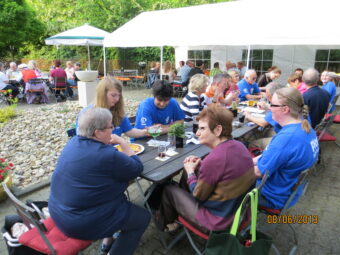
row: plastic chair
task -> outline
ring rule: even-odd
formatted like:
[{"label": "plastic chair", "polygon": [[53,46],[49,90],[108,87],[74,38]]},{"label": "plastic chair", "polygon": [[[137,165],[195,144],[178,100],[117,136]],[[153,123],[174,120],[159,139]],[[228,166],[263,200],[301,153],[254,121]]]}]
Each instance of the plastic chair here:
[{"label": "plastic chair", "polygon": [[[310,173],[310,169],[306,169],[301,172],[299,176],[297,181],[291,190],[292,192],[286,202],[283,208],[281,209],[274,209],[268,208],[261,206],[259,206],[259,211],[267,215],[271,215],[271,216],[284,219],[286,218],[287,220],[287,211],[290,205],[296,194],[300,188],[303,188],[303,192],[302,194],[303,196],[308,187],[309,181],[308,183],[308,178]],[[293,227],[288,221],[286,222],[292,231],[293,233],[294,245],[291,249],[289,253],[291,255],[296,253],[298,245],[298,242],[295,229]],[[273,248],[276,253],[277,254],[281,254],[280,253],[274,244]],[[272,224],[271,226],[275,225],[279,225],[277,224]]]},{"label": "plastic chair", "polygon": [[33,208],[24,204],[24,203],[17,199],[9,189],[5,183],[2,183],[2,185],[11,202],[16,209],[18,214],[21,218],[23,222],[30,230],[22,234],[19,238],[19,242],[22,244],[45,254],[49,254],[56,255],[56,254],[71,255],[78,254],[82,250],[89,246],[93,242],[86,240],[81,240],[68,237],[59,230],[52,219],[50,217],[44,220],[42,220],[38,212]]}]

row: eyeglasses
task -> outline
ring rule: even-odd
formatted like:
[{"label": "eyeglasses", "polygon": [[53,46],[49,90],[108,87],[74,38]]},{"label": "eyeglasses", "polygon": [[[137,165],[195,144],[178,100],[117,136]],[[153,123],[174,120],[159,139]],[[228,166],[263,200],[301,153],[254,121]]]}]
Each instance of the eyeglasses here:
[{"label": "eyeglasses", "polygon": [[102,130],[110,129],[114,129],[114,126],[112,124],[111,126],[103,129]]},{"label": "eyeglasses", "polygon": [[279,105],[270,103],[270,107],[283,107],[287,105]]}]

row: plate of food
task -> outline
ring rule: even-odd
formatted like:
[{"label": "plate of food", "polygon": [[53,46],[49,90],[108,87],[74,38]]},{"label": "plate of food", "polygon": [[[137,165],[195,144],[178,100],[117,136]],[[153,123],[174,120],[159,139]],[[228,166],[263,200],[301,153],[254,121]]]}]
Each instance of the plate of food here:
[{"label": "plate of food", "polygon": [[[130,147],[137,155],[141,153],[145,150],[144,146],[139,144],[134,143],[130,143],[129,145]],[[116,145],[114,146],[118,151],[122,152],[122,149],[120,145]]]}]

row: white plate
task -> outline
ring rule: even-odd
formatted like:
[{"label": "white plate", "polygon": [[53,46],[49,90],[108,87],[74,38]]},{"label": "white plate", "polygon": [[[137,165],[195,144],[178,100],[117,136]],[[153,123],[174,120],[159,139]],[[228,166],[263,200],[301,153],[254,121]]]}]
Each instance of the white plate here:
[{"label": "white plate", "polygon": [[[138,144],[134,143],[130,143],[129,145],[130,147],[137,155],[142,153],[145,149],[143,145]],[[118,145],[113,146],[119,151],[122,151],[121,147],[122,146]]]}]

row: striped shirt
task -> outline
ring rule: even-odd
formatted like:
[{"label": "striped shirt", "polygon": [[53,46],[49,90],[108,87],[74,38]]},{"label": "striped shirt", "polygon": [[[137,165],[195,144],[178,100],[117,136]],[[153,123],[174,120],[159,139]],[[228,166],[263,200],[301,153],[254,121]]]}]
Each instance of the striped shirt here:
[{"label": "striped shirt", "polygon": [[200,97],[192,92],[189,92],[184,98],[180,105],[180,107],[184,113],[185,115],[184,122],[189,122],[193,121],[193,117],[198,115],[206,105],[203,96],[200,96]]}]

